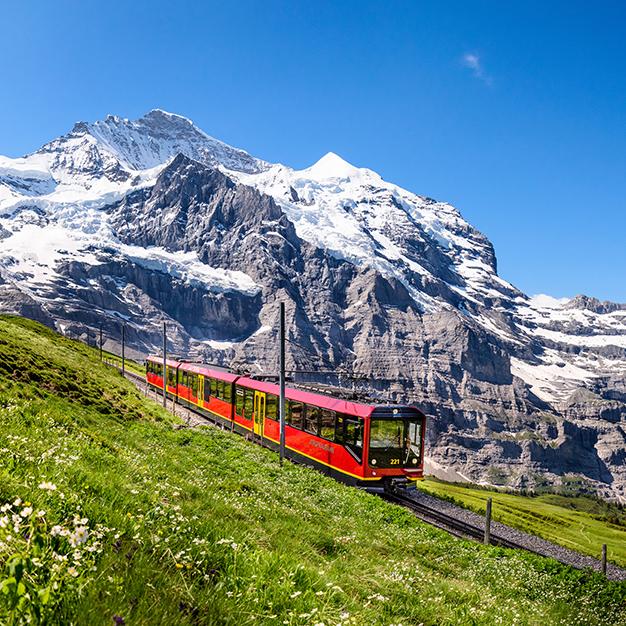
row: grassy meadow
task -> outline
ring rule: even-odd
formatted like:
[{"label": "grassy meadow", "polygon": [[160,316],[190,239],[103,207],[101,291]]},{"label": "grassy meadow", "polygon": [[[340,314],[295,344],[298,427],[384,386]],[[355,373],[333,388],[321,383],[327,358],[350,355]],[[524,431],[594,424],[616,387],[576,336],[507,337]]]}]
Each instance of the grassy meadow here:
[{"label": "grassy meadow", "polygon": [[600,559],[602,544],[607,544],[609,560],[626,568],[626,512],[621,507],[585,496],[570,496],[546,493],[534,496],[526,496],[427,479],[419,482],[419,488],[429,494],[441,497],[481,514],[485,513],[486,502],[489,497],[493,498],[492,519]]},{"label": "grassy meadow", "polygon": [[[125,367],[127,371],[137,374],[144,375],[145,373],[144,365],[126,357],[125,360]],[[113,364],[121,368],[122,364],[122,360],[120,356],[116,354],[112,353],[108,351],[103,351],[103,359],[108,363]]]},{"label": "grassy meadow", "polygon": [[281,468],[275,454],[218,428],[184,429],[113,369],[100,364],[96,350],[63,338],[33,322],[0,315],[0,624],[99,625],[233,625],[262,624],[326,626],[347,625],[617,625],[626,624],[626,585],[607,581],[599,574],[578,571],[532,555],[459,540],[421,522],[405,510],[366,493],[342,485],[314,471],[287,463]]}]

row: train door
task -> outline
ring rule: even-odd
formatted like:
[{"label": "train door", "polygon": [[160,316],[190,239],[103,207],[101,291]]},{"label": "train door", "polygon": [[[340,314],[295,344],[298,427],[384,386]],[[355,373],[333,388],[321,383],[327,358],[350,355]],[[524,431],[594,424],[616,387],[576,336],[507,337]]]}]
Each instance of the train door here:
[{"label": "train door", "polygon": [[266,400],[265,393],[257,391],[255,391],[254,402],[254,433],[257,435],[262,436],[265,416]]},{"label": "train door", "polygon": [[205,377],[202,375],[198,375],[198,397],[197,395],[198,401],[197,400],[198,404],[201,408],[203,406],[204,390]]}]

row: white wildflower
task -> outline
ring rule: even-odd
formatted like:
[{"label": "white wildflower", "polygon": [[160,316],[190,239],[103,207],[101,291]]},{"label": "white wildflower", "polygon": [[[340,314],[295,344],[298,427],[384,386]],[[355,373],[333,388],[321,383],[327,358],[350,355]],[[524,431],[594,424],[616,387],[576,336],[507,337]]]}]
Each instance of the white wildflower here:
[{"label": "white wildflower", "polygon": [[38,485],[39,490],[40,489],[50,491],[55,491],[57,490],[57,486],[51,482],[43,482]]},{"label": "white wildflower", "polygon": [[26,507],[21,511],[20,515],[24,518],[28,517],[32,514],[33,510],[33,508],[31,507]]},{"label": "white wildflower", "polygon": [[84,543],[88,540],[89,532],[87,528],[83,526],[78,526],[75,530],[70,536],[69,541],[73,548]]}]

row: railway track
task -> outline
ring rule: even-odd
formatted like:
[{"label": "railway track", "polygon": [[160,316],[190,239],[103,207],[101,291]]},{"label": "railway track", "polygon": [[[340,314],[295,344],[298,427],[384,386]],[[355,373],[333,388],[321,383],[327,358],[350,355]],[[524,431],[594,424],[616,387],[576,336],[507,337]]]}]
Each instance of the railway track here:
[{"label": "railway track", "polygon": [[[410,491],[398,489],[394,492],[382,492],[377,495],[388,501],[409,509],[416,517],[457,537],[482,542],[484,537],[484,528],[479,517],[465,510],[454,510],[458,508],[441,500],[439,509],[419,501]],[[527,534],[499,523],[492,523],[490,535],[490,544],[501,547],[527,551],[543,557],[551,558],[578,569],[587,569],[600,570],[600,561],[572,550],[532,535]],[[609,563],[606,576],[613,580],[626,580],[626,570]],[[186,413],[188,422],[191,415],[198,418],[197,424],[216,424],[191,408],[178,405]],[[147,389],[145,378],[131,371],[126,370],[125,375],[139,386]],[[476,523],[468,522],[463,516],[473,517]],[[428,496],[428,501],[435,502],[436,498]],[[121,369],[116,363],[108,363],[114,367]],[[449,513],[444,512],[446,508],[450,509]],[[504,530],[509,537],[503,535]]]},{"label": "railway track", "polygon": [[[409,494],[403,493],[384,493],[380,496],[386,500],[410,509],[419,519],[461,538],[477,540],[482,542],[484,537],[484,528],[472,524],[417,501]],[[493,530],[490,534],[490,543],[494,545],[508,548],[529,550],[527,547],[493,533]]]},{"label": "railway track", "polygon": [[[384,499],[409,509],[421,520],[438,527],[458,537],[482,541],[484,536],[484,529],[417,501],[409,493],[395,492],[397,493],[385,492],[378,494]],[[503,547],[519,549],[529,549],[524,546],[496,534],[491,533],[491,544]],[[126,376],[145,385],[145,378],[131,371],[126,370]],[[195,413],[192,409],[185,407],[188,412]]]}]

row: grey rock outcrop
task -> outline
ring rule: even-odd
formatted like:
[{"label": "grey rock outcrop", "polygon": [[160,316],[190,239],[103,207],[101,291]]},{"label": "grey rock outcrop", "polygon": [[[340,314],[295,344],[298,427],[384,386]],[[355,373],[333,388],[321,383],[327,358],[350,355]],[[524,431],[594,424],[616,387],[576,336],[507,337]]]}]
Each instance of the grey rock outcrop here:
[{"label": "grey rock outcrop", "polygon": [[[280,301],[286,302],[289,374],[300,382],[337,387],[383,401],[417,402],[429,415],[428,448],[430,470],[446,477],[520,488],[557,487],[588,490],[613,499],[626,499],[626,306],[580,296],[566,302],[529,298],[498,276],[494,246],[450,205],[414,195],[330,154],[301,172],[267,163],[205,135],[187,119],[157,110],[133,122],[112,116],[95,124],[78,123],[71,132],[43,147],[30,167],[26,156],[0,179],[0,310],[31,316],[70,335],[93,339],[102,323],[109,348],[115,349],[124,322],[128,341],[137,356],[160,349],[162,321],[167,321],[170,351],[260,375],[277,372],[277,320]],[[85,198],[67,202],[67,189],[85,189]],[[93,187],[96,180],[103,190],[94,200]],[[46,171],[36,171],[42,159],[48,159]]]}]

